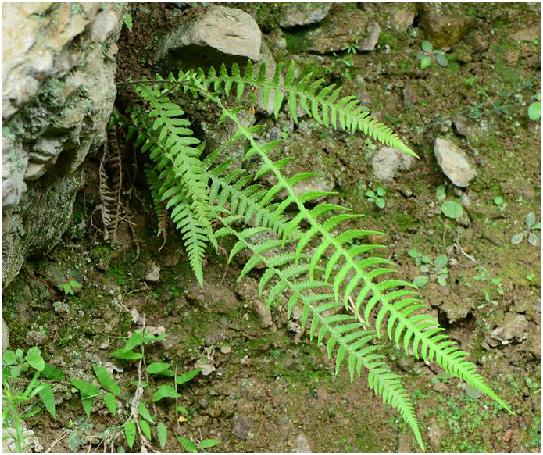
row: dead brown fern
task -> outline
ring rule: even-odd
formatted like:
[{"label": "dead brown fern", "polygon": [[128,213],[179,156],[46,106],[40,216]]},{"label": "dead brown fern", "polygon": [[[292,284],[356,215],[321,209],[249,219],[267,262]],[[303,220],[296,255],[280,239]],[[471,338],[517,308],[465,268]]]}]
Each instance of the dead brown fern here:
[{"label": "dead brown fern", "polygon": [[102,221],[104,228],[104,240],[109,242],[115,244],[117,240],[117,229],[122,213],[121,195],[122,185],[122,166],[121,155],[117,139],[116,130],[108,131],[106,143],[104,145],[104,151],[100,162],[99,171],[99,194],[101,202],[101,209]]}]

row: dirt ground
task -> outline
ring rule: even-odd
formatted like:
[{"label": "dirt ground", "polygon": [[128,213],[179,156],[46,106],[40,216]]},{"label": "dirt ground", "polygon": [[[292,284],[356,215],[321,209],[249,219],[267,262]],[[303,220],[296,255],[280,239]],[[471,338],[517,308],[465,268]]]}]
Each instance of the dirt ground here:
[{"label": "dirt ground", "polygon": [[[439,452],[540,452],[540,248],[525,241],[512,245],[511,236],[526,231],[525,218],[531,211],[540,222],[540,123],[528,120],[526,112],[533,96],[540,91],[540,40],[516,41],[513,34],[539,25],[540,18],[520,4],[478,7],[475,11],[466,8],[478,26],[447,54],[450,65],[419,69],[420,35],[383,30],[376,50],[361,54],[339,53],[320,55],[304,51],[299,36],[286,34],[287,47],[275,59],[291,58],[366,101],[375,116],[392,127],[421,157],[391,183],[379,183],[372,175],[371,156],[380,146],[362,136],[323,130],[307,119],[288,133],[289,153],[333,182],[341,203],[364,215],[359,226],[384,230],[392,258],[400,265],[399,276],[410,281],[423,273],[408,252],[413,249],[432,258],[445,254],[449,260],[447,284],[441,286],[432,272],[422,294],[452,338],[458,341],[494,389],[511,404],[517,415],[509,415],[440,370],[392,349],[387,353],[395,370],[401,373],[414,402],[428,450]],[[92,363],[110,364],[122,389],[132,394],[137,373],[135,363],[114,360],[110,355],[130,333],[144,324],[166,333],[166,340],[147,349],[145,362],[170,361],[181,371],[204,366],[207,372],[186,384],[178,400],[155,406],[154,411],[169,428],[196,441],[211,437],[222,442],[209,451],[234,452],[270,451],[369,452],[419,451],[403,420],[368,389],[365,378],[351,383],[345,371],[334,377],[333,362],[287,319],[284,305],[268,311],[258,299],[258,272],[238,282],[239,261],[227,266],[225,256],[209,252],[205,269],[205,286],[200,288],[190,271],[180,239],[171,228],[165,245],[157,235],[152,203],[142,177],[142,158],[128,144],[124,150],[126,182],[124,197],[128,222],[121,223],[117,248],[104,243],[96,204],[97,157],[86,164],[87,183],[76,203],[73,223],[58,247],[45,257],[30,258],[12,285],[4,293],[4,316],[10,329],[10,349],[39,345],[47,361],[63,370],[69,378],[92,379]],[[85,416],[77,392],[67,384],[56,385],[58,416],[53,420],[44,411],[26,421],[45,450],[55,442],[54,451],[101,451],[126,418],[113,418],[98,402],[88,420]],[[119,45],[119,82],[154,72],[148,22],[162,28],[168,25],[168,7],[133,6],[133,31],[124,30]],[[475,164],[477,176],[467,190],[456,189],[441,172],[433,154],[433,139],[439,136],[453,138]],[[462,201],[466,215],[457,222],[442,215],[436,191],[443,184],[448,199]],[[381,186],[386,190],[385,209],[378,209],[363,193]],[[67,295],[57,287],[71,278],[81,283],[81,291]],[[501,328],[512,333],[505,344],[490,335]],[[169,437],[164,451],[181,451],[180,445]],[[175,405],[187,408],[181,419]],[[289,129],[284,118],[278,127]],[[510,326],[512,318],[523,323]],[[149,280],[150,271],[160,275]],[[123,445],[120,436],[113,445]]]}]

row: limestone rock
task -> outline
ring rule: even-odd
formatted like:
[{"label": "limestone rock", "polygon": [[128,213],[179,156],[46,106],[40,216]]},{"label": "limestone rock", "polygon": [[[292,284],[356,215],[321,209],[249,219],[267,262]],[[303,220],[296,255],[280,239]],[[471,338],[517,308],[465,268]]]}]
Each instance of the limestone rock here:
[{"label": "limestone rock", "polygon": [[116,44],[120,30],[124,6],[112,3],[57,3],[8,3],[3,7],[3,92],[3,173],[2,180],[3,198],[3,287],[7,286],[17,273],[26,255],[45,251],[56,244],[70,222],[74,197],[83,182],[81,165],[88,152],[96,149],[105,141],[105,128],[111,112],[116,94],[114,79]]},{"label": "limestone rock", "polygon": [[344,8],[333,12],[327,20],[319,27],[315,30],[306,33],[304,38],[307,43],[306,50],[309,51],[323,54],[337,52],[345,50],[353,43],[367,38],[370,31],[370,26],[374,21],[364,12],[359,9]]},{"label": "limestone rock", "polygon": [[280,27],[288,28],[289,27],[302,26],[319,23],[321,21],[328,15],[331,5],[328,3],[313,3],[297,2],[295,3],[286,3],[281,5],[281,17],[279,21]]},{"label": "limestone rock", "polygon": [[467,15],[464,10],[465,6],[459,3],[421,3],[421,25],[426,35],[427,39],[431,41],[435,48],[442,48],[452,46],[460,41],[474,25],[474,21],[473,17]]},{"label": "limestone rock", "polygon": [[539,24],[531,27],[520,30],[512,35],[511,34],[511,39],[517,41],[532,41],[540,38],[541,34],[540,28]]},{"label": "limestone rock", "polygon": [[8,349],[9,345],[9,331],[8,327],[3,318],[2,319],[2,352],[3,352]]},{"label": "limestone rock", "polygon": [[373,51],[377,45],[381,32],[381,28],[378,23],[374,22],[369,26],[368,33],[367,37],[359,44],[358,50],[362,52]]},{"label": "limestone rock", "polygon": [[507,313],[502,323],[495,329],[490,334],[491,339],[489,343],[491,345],[496,346],[500,343],[504,345],[514,342],[522,342],[527,339],[528,335],[529,324],[525,316],[514,313]]},{"label": "limestone rock", "polygon": [[173,66],[179,61],[188,66],[209,66],[224,63],[228,65],[234,62],[244,63],[248,58],[256,62],[262,59],[261,50],[262,34],[255,20],[247,13],[241,10],[218,5],[213,5],[198,10],[191,20],[186,20],[165,36],[158,50],[158,61],[163,61],[168,67]]},{"label": "limestone rock", "polygon": [[414,162],[414,158],[396,149],[388,147],[383,147],[374,154],[372,160],[373,170],[373,174],[376,179],[383,181],[391,181],[397,175],[399,170],[407,170],[411,168]]},{"label": "limestone rock", "polygon": [[[407,4],[401,4],[402,8],[394,10],[390,15],[389,21],[393,29],[400,32],[405,32],[413,23],[415,17],[416,11],[409,6],[414,4],[405,3]],[[403,9],[404,6],[409,9]]]},{"label": "limestone rock", "polygon": [[464,152],[451,141],[443,138],[437,138],[434,143],[434,154],[440,167],[444,173],[451,181],[455,185],[459,187],[467,187],[471,180],[476,176],[476,172],[473,168]]},{"label": "limestone rock", "polygon": [[310,453],[314,452],[312,451],[308,438],[303,434],[301,433],[297,435],[295,440],[294,445],[292,452],[295,453]]}]

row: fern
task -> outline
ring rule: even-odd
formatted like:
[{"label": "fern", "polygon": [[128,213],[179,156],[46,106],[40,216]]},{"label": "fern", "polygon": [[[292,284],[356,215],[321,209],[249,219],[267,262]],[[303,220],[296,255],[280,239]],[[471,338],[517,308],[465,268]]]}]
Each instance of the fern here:
[{"label": "fern", "polygon": [[[164,81],[160,77],[150,85],[136,85],[136,91],[149,106],[149,113],[134,111],[133,122],[138,131],[138,142],[150,155],[161,181],[160,197],[172,211],[172,217],[182,235],[198,280],[203,283],[202,263],[206,242],[216,242],[210,223],[214,219],[224,224],[216,236],[234,235],[238,240],[231,252],[231,258],[246,248],[252,253],[239,275],[244,276],[260,263],[264,263],[266,270],[260,279],[259,292],[267,291],[266,301],[269,306],[283,293],[289,292],[288,311],[300,304],[302,311],[302,326],[308,325],[309,335],[320,343],[327,339],[328,354],[336,358],[336,373],[345,361],[352,379],[366,367],[370,387],[401,413],[422,448],[422,440],[413,408],[398,376],[391,372],[372,342],[378,339],[392,344],[417,358],[436,363],[446,371],[484,393],[510,412],[510,406],[492,390],[456,343],[448,338],[436,320],[427,315],[428,309],[411,283],[390,277],[396,268],[391,261],[375,254],[386,247],[367,242],[368,236],[378,232],[348,226],[359,217],[339,205],[319,201],[335,193],[313,190],[299,195],[294,189],[296,185],[311,178],[313,173],[300,173],[289,178],[282,174],[289,158],[273,161],[268,155],[281,146],[280,140],[261,144],[257,139],[262,132],[261,126],[245,126],[238,117],[239,108],[226,106],[222,99],[234,90],[238,101],[247,95],[255,100],[258,93],[266,105],[273,95],[274,114],[278,115],[284,101],[294,121],[298,121],[297,114],[300,108],[322,125],[353,132],[360,131],[381,142],[416,156],[389,128],[375,121],[354,97],[340,97],[341,90],[307,75],[298,80],[293,62],[289,66],[283,80],[280,64],[272,80],[266,80],[262,64],[257,72],[249,61],[243,75],[236,64],[229,72],[223,65],[218,74],[213,68],[208,72],[190,70]],[[193,137],[183,110],[168,97],[176,92],[189,93],[219,107],[222,121],[232,123],[236,128],[231,140],[243,139],[248,145],[243,161],[258,159],[260,165],[254,175],[218,160],[218,151],[201,160],[202,144]],[[271,177],[275,183],[268,189],[254,181],[264,176]],[[271,235],[266,240],[256,241],[260,234]],[[245,230],[237,230],[238,223],[249,225]],[[296,209],[292,216],[286,213],[291,206]]]},{"label": "fern", "polygon": [[[384,361],[384,356],[378,353],[381,347],[373,343],[376,338],[375,333],[366,330],[363,323],[355,316],[346,314],[328,313],[343,307],[337,305],[331,287],[328,283],[316,281],[309,283],[304,279],[309,267],[307,259],[300,262],[294,253],[267,257],[266,253],[279,245],[281,241],[269,241],[259,244],[252,242],[253,238],[264,232],[270,232],[265,228],[249,228],[239,233],[230,226],[238,217],[221,218],[225,226],[217,232],[217,236],[234,235],[238,240],[232,249],[229,260],[245,248],[251,251],[251,259],[240,272],[240,279],[259,263],[265,264],[266,270],[260,279],[258,296],[262,297],[265,288],[268,287],[269,293],[266,302],[270,307],[278,296],[288,290],[292,293],[287,306],[289,316],[296,305],[301,304],[301,325],[303,330],[308,325],[310,341],[316,338],[319,346],[327,338],[326,348],[329,359],[336,350],[336,376],[345,360],[347,363],[351,381],[353,381],[356,374],[360,376],[362,368],[368,369],[368,384],[375,393],[383,396],[383,400],[398,410],[412,430],[419,445],[424,448],[422,438],[412,403],[402,384],[401,379],[397,374],[393,373]],[[271,284],[273,278],[277,279],[277,283]]]},{"label": "fern", "polygon": [[162,183],[159,192],[160,200],[167,200],[166,208],[171,210],[171,219],[182,235],[192,268],[200,284],[203,284],[203,260],[207,242],[216,243],[211,224],[212,214],[208,199],[208,178],[203,165],[199,157],[202,151],[202,147],[194,147],[201,143],[193,136],[189,121],[183,117],[184,113],[179,106],[170,102],[168,98],[162,95],[157,87],[141,85],[135,91],[149,104],[150,110],[147,114],[137,110],[132,113],[132,123],[140,130],[136,142],[144,152],[149,151]]}]

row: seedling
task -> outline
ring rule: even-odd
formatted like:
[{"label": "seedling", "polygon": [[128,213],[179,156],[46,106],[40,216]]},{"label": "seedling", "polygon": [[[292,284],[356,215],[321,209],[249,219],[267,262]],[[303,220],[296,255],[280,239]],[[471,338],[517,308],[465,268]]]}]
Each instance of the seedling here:
[{"label": "seedling", "polygon": [[211,448],[221,443],[221,441],[213,439],[204,439],[199,442],[195,443],[190,439],[186,437],[182,436],[176,436],[176,438],[181,445],[185,451],[192,453],[198,453],[198,451],[203,451],[207,449]]},{"label": "seedling", "polygon": [[504,211],[507,206],[507,204],[503,198],[502,196],[496,196],[494,199],[494,204],[498,207],[500,211]]},{"label": "seedling", "polygon": [[375,191],[371,190],[368,190],[364,193],[367,200],[371,203],[375,203],[375,204],[378,208],[383,209],[385,206],[386,201],[385,200],[386,191],[383,187],[379,186],[380,187],[377,187]]},{"label": "seedling", "polygon": [[417,55],[419,62],[420,69],[424,69],[428,68],[432,66],[434,60],[440,66],[444,67],[448,66],[448,61],[447,57],[443,51],[439,50],[434,50],[431,42],[427,41],[423,41],[421,45],[421,50]]},{"label": "seedling", "polygon": [[441,205],[441,212],[448,218],[456,220],[462,217],[464,212],[462,205],[455,201],[451,200],[446,200]]},{"label": "seedling", "polygon": [[69,281],[61,284],[57,287],[61,290],[67,295],[74,295],[81,290],[82,286],[78,281],[74,279],[70,279]]},{"label": "seedling", "polygon": [[514,245],[518,245],[526,238],[529,243],[534,246],[539,246],[539,236],[537,232],[541,230],[540,222],[536,222],[536,218],[535,213],[531,212],[526,215],[525,220],[526,229],[523,232],[512,235],[511,242]]},{"label": "seedling", "polygon": [[435,278],[440,286],[447,286],[448,270],[448,257],[445,255],[439,255],[432,261],[431,257],[421,253],[415,249],[410,249],[407,254],[414,259],[416,265],[421,273],[421,275],[416,276],[413,281],[413,283],[416,287],[421,288],[427,285],[431,278]]},{"label": "seedling", "polygon": [[537,94],[532,97],[533,102],[529,105],[527,112],[528,118],[533,121],[536,121],[540,120],[541,116],[541,111],[540,94]]},{"label": "seedling", "polygon": [[[2,399],[3,403],[2,412],[3,438],[8,439],[12,438],[15,443],[16,452],[24,452],[24,420],[39,413],[42,409],[37,405],[41,402],[49,414],[54,418],[56,417],[56,404],[51,384],[43,379],[54,380],[60,380],[64,378],[63,372],[45,362],[38,347],[32,347],[27,351],[26,357],[21,349],[14,351],[8,350],[3,353],[2,360]],[[18,387],[24,383],[25,373],[32,373],[32,377],[23,389]],[[14,435],[9,434],[8,429],[14,429]],[[39,400],[34,399],[37,395]]]}]

